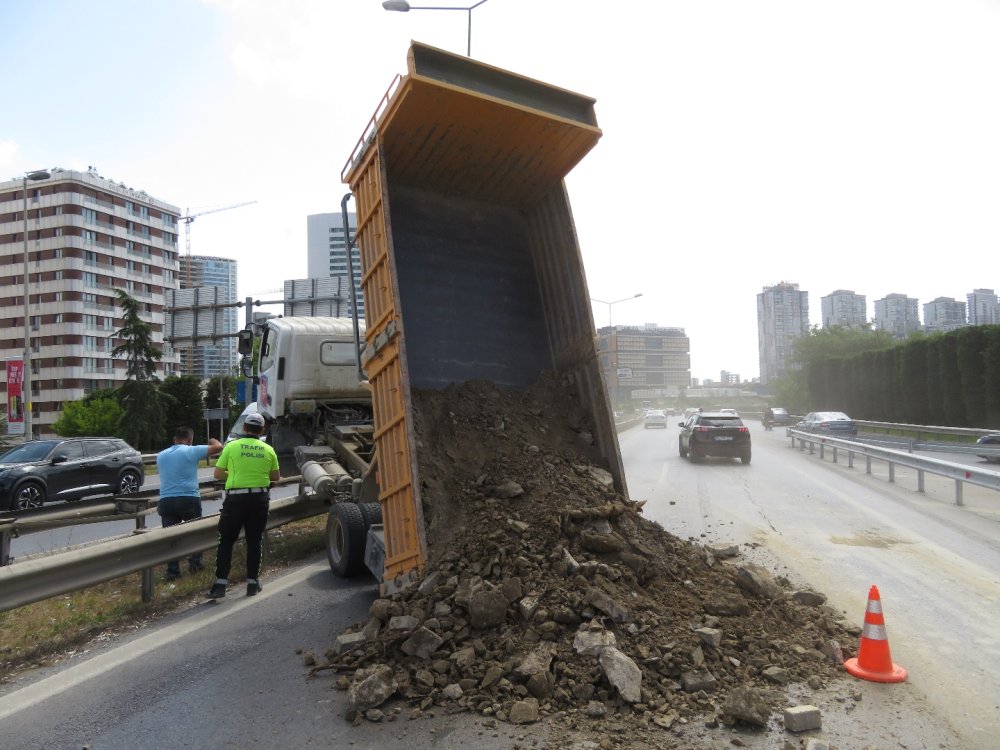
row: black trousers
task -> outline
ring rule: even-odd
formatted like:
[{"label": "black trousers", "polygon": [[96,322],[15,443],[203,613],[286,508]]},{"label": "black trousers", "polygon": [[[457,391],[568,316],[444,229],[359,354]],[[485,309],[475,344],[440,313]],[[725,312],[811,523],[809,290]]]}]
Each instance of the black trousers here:
[{"label": "black trousers", "polygon": [[[164,528],[184,522],[202,517],[202,502],[200,496],[190,497],[176,496],[160,498],[157,505],[158,513],[161,517],[161,521]],[[189,557],[189,565],[192,572],[202,568],[202,554],[198,552]],[[167,568],[168,576],[176,577],[181,575],[179,560],[168,561]]]},{"label": "black trousers", "polygon": [[245,534],[247,548],[246,563],[247,579],[257,579],[260,571],[262,552],[262,542],[268,516],[269,496],[266,492],[257,494],[247,494],[227,496],[223,503],[218,524],[219,538],[216,566],[216,578],[228,580],[232,561],[232,549],[242,530]]}]

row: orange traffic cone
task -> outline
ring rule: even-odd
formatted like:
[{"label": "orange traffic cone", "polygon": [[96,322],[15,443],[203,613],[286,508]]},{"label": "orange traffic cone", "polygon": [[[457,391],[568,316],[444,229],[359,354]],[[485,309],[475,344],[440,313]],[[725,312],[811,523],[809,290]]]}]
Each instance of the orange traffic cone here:
[{"label": "orange traffic cone", "polygon": [[844,663],[845,668],[854,676],[871,681],[886,683],[897,683],[907,679],[907,670],[892,662],[884,620],[879,592],[876,585],[872,585],[869,594],[860,645],[857,658],[848,659]]}]

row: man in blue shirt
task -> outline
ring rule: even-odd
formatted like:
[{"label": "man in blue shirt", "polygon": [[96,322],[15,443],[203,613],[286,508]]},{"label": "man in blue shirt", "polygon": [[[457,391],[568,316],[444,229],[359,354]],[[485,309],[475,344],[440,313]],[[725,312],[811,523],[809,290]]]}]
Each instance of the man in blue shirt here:
[{"label": "man in blue shirt", "polygon": [[[160,479],[160,496],[157,507],[164,528],[203,516],[197,472],[199,462],[222,451],[223,444],[211,437],[207,445],[193,445],[194,431],[187,427],[179,427],[176,431],[172,445],[157,455],[157,463]],[[175,580],[181,576],[180,564],[178,560],[168,562],[166,580]],[[203,569],[201,552],[189,557],[190,573]]]}]

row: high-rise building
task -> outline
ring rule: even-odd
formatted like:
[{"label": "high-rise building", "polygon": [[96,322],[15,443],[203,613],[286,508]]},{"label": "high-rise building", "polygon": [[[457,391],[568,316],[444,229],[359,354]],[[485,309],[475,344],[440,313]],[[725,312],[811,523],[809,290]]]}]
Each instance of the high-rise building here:
[{"label": "high-rise building", "polygon": [[939,297],[923,305],[924,321],[924,329],[928,332],[937,332],[953,330],[966,325],[966,304],[949,297]]},{"label": "high-rise building", "polygon": [[976,289],[971,293],[967,295],[968,309],[968,325],[981,325],[1000,324],[1000,303],[997,296],[992,289]]},{"label": "high-rise building", "polygon": [[800,291],[797,283],[781,282],[773,286],[765,287],[757,297],[758,342],[761,383],[766,384],[769,380],[781,376],[794,367],[791,358],[796,340],[808,334],[809,326],[808,292]]},{"label": "high-rise building", "polygon": [[740,375],[737,373],[732,373],[723,369],[720,374],[720,383],[724,386],[731,386],[740,385],[741,381]]},{"label": "high-rise building", "polygon": [[[180,289],[206,289],[218,287],[209,297],[204,294],[199,295],[199,305],[210,299],[215,305],[219,302],[232,303],[237,302],[237,261],[229,258],[199,255],[180,256]],[[181,372],[204,379],[224,375],[233,374],[238,361],[236,338],[223,338],[214,344],[198,344],[194,346],[177,343],[174,348],[179,352]],[[221,313],[216,317],[222,324],[221,334],[235,334],[239,327],[239,310],[235,307],[227,307],[217,312]]]},{"label": "high-rise building", "polygon": [[[307,244],[308,252],[307,271],[310,278],[322,279],[334,277],[346,277],[350,276],[342,216],[339,212],[307,215]],[[356,247],[351,248],[351,262],[353,266],[353,278],[359,318],[364,319],[365,311],[361,285],[361,267],[359,254]],[[356,228],[356,214],[348,213],[348,227],[353,239]],[[349,300],[344,300],[346,311],[344,316],[349,316]]]},{"label": "high-rise building", "polygon": [[[114,291],[123,290],[139,303],[144,320],[151,325],[153,342],[163,347],[164,291],[177,286],[179,209],[144,192],[103,177],[92,168],[85,172],[59,169],[32,174],[33,182],[16,179],[0,183],[0,330],[0,360],[23,359],[24,294],[28,294],[30,351],[30,396],[33,436],[50,436],[65,403],[79,399],[93,390],[118,387],[125,381],[125,360],[111,357],[112,349],[121,342],[113,336],[122,325],[121,309]],[[158,377],[175,374],[177,358],[170,346],[164,346],[164,356],[157,368]],[[28,254],[28,284],[25,290],[24,269],[25,240]]]},{"label": "high-rise building", "polygon": [[659,327],[653,323],[640,326],[615,325],[601,328],[598,332],[599,356],[601,371],[612,402],[616,407],[644,399],[675,395],[690,385],[690,340],[683,328]]},{"label": "high-rise building", "polygon": [[851,327],[865,327],[868,321],[867,316],[866,297],[849,290],[837,290],[821,298],[821,306],[822,328],[828,328],[832,326]]},{"label": "high-rise building", "polygon": [[899,293],[894,293],[875,301],[875,310],[874,321],[876,329],[886,331],[898,338],[905,338],[920,328],[918,300]]}]

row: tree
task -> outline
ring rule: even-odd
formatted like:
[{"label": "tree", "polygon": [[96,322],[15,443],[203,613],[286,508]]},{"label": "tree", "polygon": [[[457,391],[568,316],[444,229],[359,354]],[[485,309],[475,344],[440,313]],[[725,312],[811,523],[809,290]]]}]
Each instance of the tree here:
[{"label": "tree", "polygon": [[110,392],[104,392],[103,398],[83,399],[65,404],[60,417],[52,426],[53,431],[58,435],[65,437],[100,436],[119,436],[124,412],[117,399]]},{"label": "tree", "polygon": [[157,363],[163,355],[153,342],[151,325],[141,318],[139,303],[124,291],[116,288],[115,292],[121,305],[123,321],[122,327],[114,333],[114,337],[123,341],[112,350],[112,357],[126,359],[126,381],[118,390],[118,400],[124,411],[122,423],[123,438],[137,449],[149,451],[160,447],[164,441],[165,433],[163,421],[164,407],[155,373]]},{"label": "tree", "polygon": [[161,394],[171,397],[174,402],[168,407],[169,422],[166,426],[170,432],[180,426],[186,426],[192,428],[195,432],[195,442],[200,443],[205,442],[205,428],[203,416],[203,392],[199,378],[192,375],[167,377],[160,385]]}]

